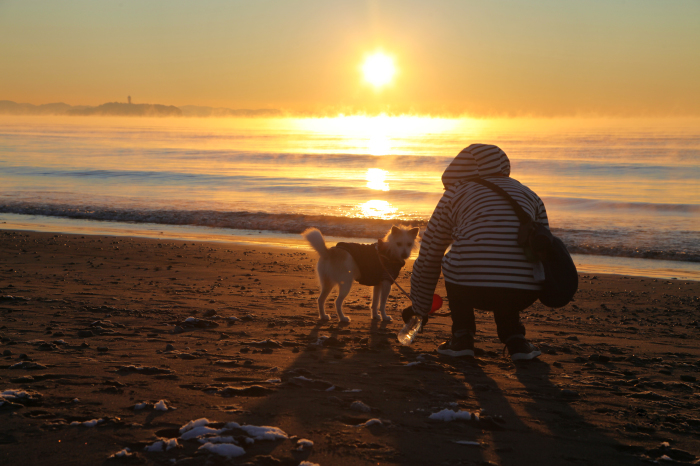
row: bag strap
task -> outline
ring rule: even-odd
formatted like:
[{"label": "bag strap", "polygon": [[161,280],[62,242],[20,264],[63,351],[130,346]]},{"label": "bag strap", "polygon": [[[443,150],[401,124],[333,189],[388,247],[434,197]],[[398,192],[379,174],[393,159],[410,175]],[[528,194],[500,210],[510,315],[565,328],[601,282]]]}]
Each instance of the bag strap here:
[{"label": "bag strap", "polygon": [[477,179],[469,180],[482,185],[486,187],[499,194],[510,203],[514,210],[522,225],[534,221],[531,217],[504,189],[497,185],[489,181],[479,178],[475,178]]}]

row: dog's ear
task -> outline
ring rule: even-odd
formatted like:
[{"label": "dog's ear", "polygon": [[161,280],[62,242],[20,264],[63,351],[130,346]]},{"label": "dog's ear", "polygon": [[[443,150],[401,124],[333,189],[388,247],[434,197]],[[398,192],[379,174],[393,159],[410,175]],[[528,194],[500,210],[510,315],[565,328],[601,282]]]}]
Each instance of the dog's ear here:
[{"label": "dog's ear", "polygon": [[401,233],[401,230],[395,226],[392,226],[391,230],[391,234],[395,234],[397,235]]},{"label": "dog's ear", "polygon": [[414,228],[408,231],[408,233],[414,238],[416,238],[419,232],[419,228]]}]

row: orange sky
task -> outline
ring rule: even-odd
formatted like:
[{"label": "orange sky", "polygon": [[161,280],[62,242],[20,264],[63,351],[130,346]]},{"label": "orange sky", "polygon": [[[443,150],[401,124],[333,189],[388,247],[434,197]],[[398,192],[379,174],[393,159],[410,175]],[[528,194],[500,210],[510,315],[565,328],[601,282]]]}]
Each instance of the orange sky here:
[{"label": "orange sky", "polygon": [[[137,102],[241,108],[278,108],[284,110],[325,113],[375,111],[484,115],[700,115],[700,4],[697,0],[651,1],[644,0],[526,1],[303,0],[211,1],[100,1],[86,0],[66,1],[0,0],[0,99],[38,104],[61,101],[74,105],[94,105],[110,101],[125,101],[128,94]],[[380,49],[394,58],[398,72],[392,84],[378,91],[361,79],[360,66],[365,55]]]}]

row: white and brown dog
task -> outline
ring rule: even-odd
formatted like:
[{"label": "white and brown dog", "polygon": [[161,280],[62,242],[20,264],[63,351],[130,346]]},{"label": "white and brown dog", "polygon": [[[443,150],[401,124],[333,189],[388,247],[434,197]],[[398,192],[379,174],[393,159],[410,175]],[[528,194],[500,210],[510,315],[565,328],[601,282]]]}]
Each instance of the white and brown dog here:
[{"label": "white and brown dog", "polygon": [[371,318],[392,321],[391,317],[386,314],[386,303],[393,283],[411,252],[416,246],[419,228],[407,229],[394,226],[386,236],[375,244],[339,243],[334,247],[328,248],[320,231],[315,228],[308,229],[301,234],[321,256],[316,266],[321,289],[318,301],[319,318],[324,321],[329,319],[324,308],[326,299],[333,288],[337,285],[339,290],[335,305],[339,320],[343,322],[350,322],[350,318],[344,315],[342,308],[343,302],[350,291],[355,280],[364,285],[373,286],[373,294],[371,310]]}]

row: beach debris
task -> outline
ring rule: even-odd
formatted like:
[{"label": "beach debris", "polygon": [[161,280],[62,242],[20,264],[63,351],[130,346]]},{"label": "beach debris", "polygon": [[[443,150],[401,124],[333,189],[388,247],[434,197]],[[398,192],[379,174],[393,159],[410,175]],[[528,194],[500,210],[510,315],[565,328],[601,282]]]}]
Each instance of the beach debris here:
[{"label": "beach debris", "polygon": [[172,438],[170,439],[165,439],[159,440],[150,445],[145,447],[144,450],[150,452],[157,452],[168,451],[179,446],[176,438]]}]

